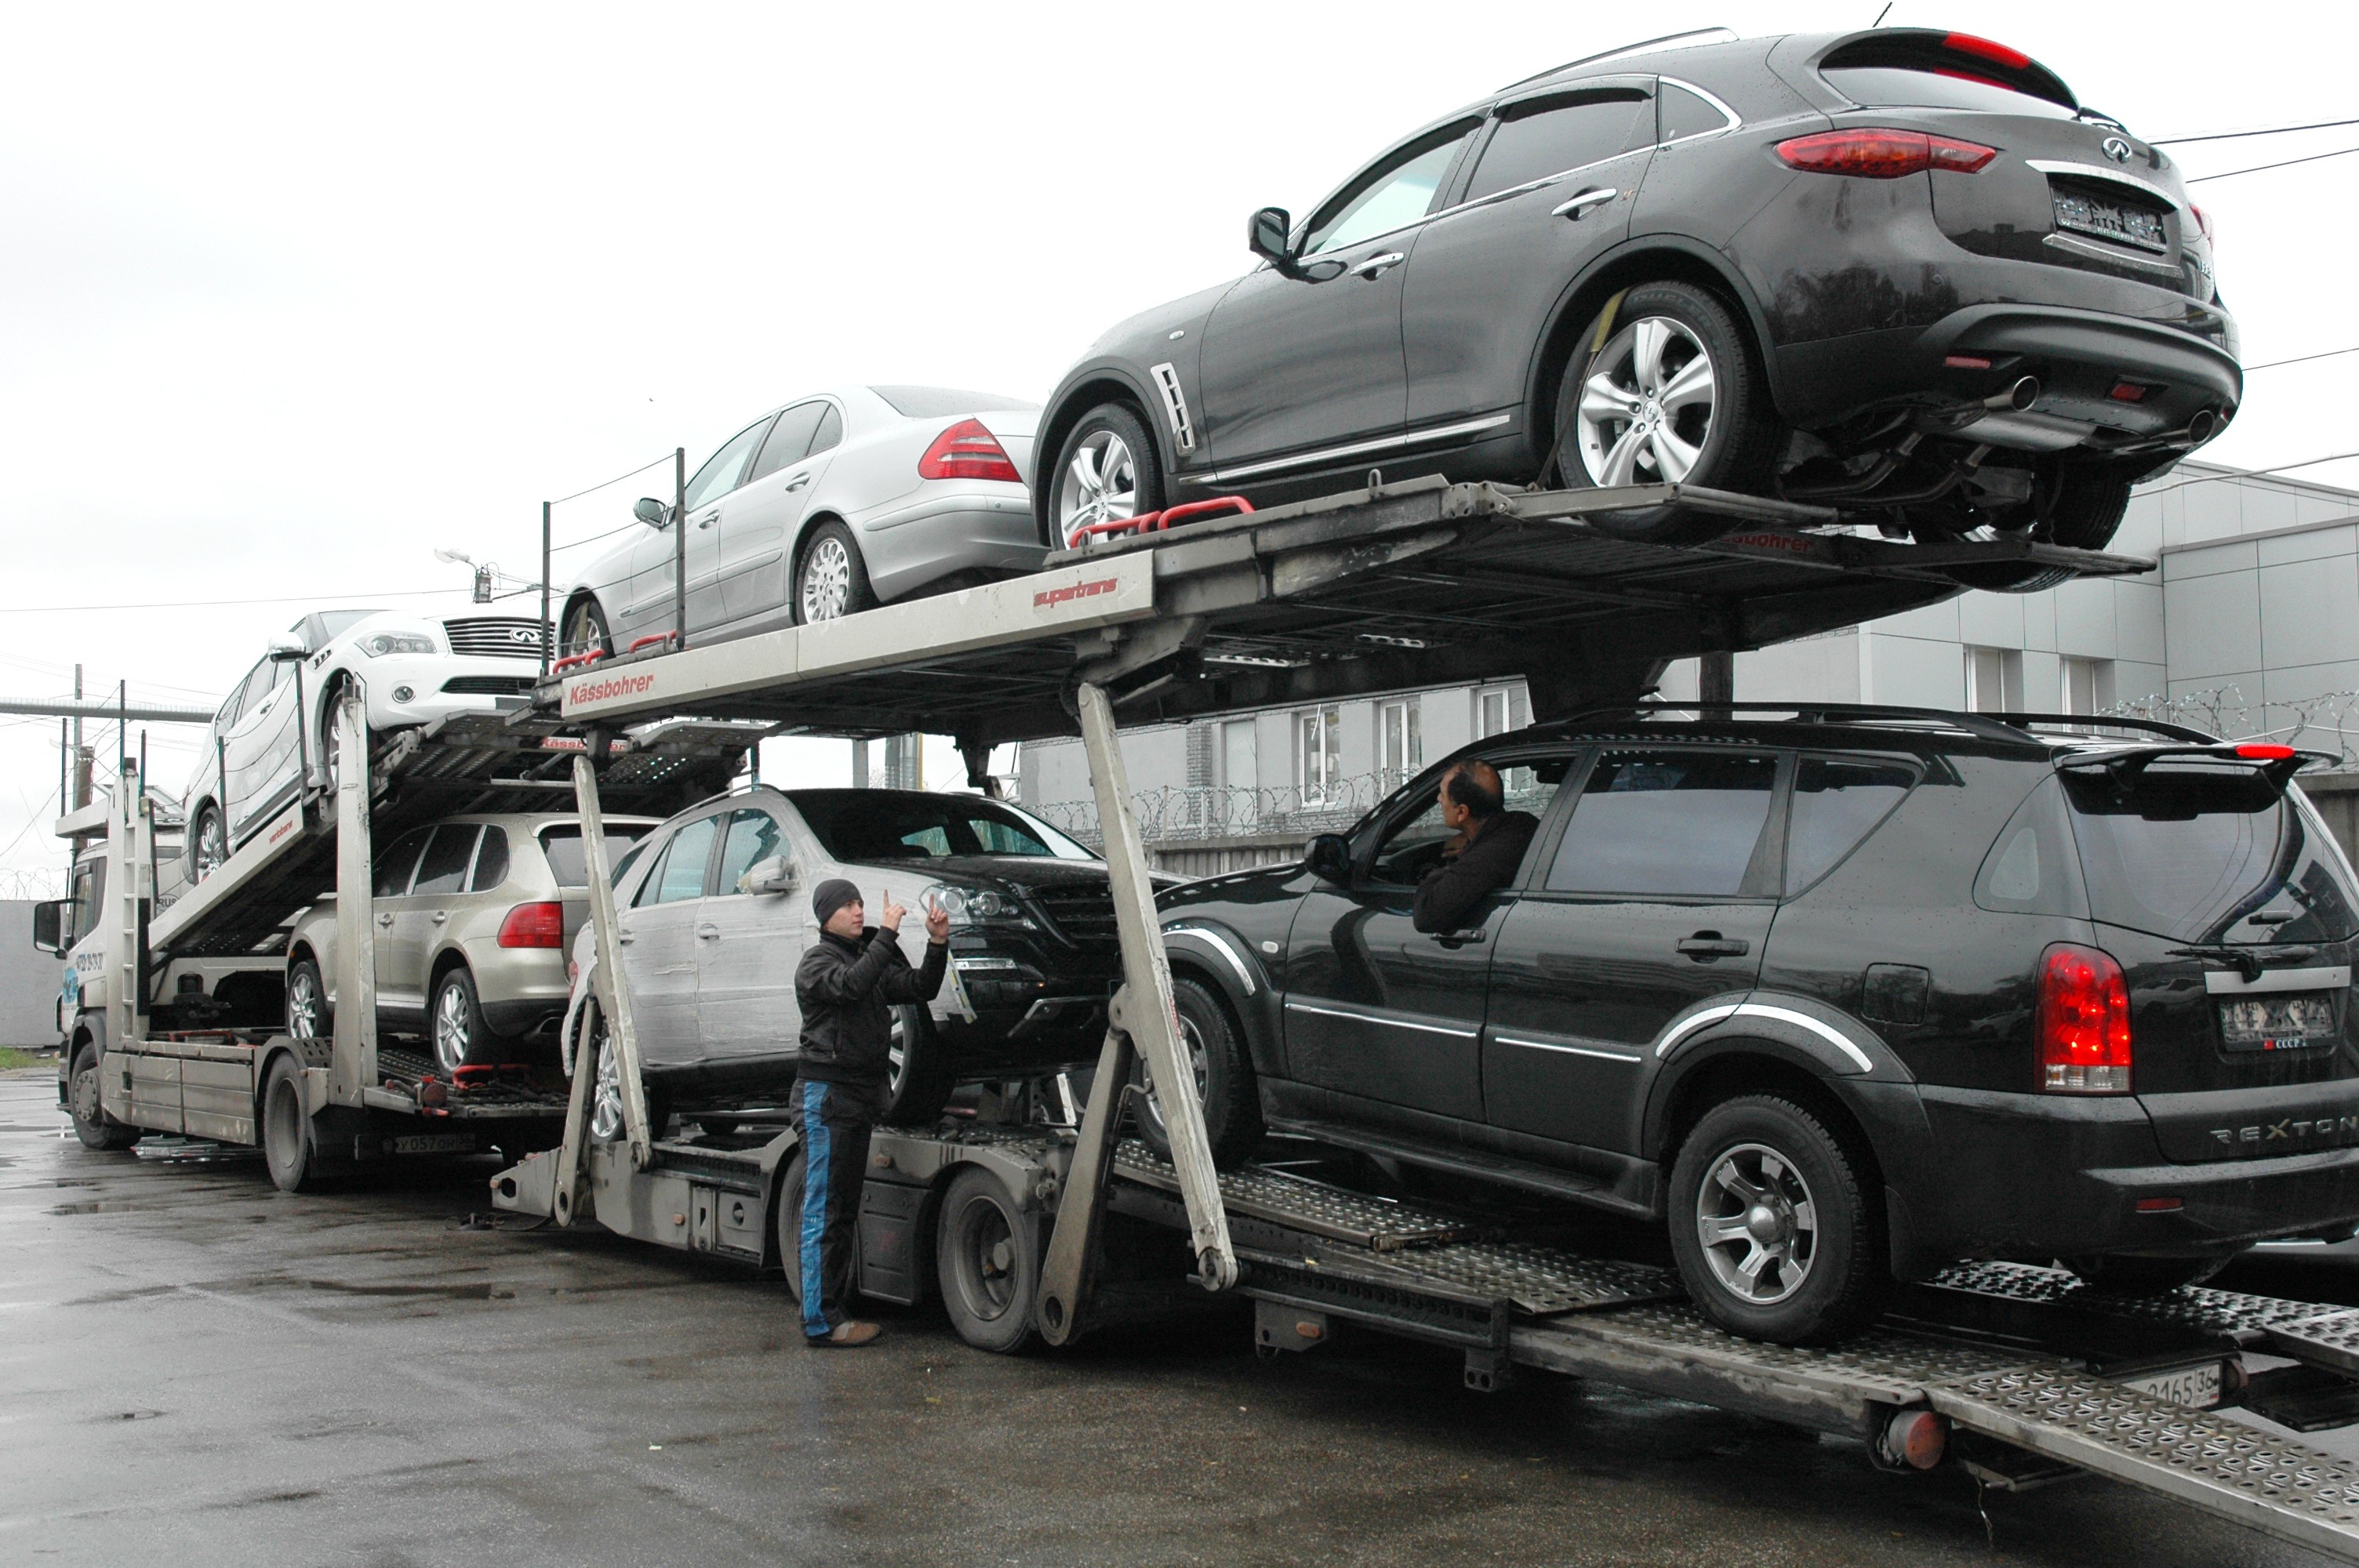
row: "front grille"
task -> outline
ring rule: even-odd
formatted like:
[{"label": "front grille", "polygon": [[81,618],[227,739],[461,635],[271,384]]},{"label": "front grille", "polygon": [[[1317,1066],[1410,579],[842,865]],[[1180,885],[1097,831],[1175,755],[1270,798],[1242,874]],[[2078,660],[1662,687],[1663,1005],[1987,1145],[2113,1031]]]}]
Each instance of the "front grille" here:
[{"label": "front grille", "polygon": [[1111,893],[1107,887],[1073,886],[1034,890],[1031,896],[1056,932],[1079,949],[1094,954],[1119,955],[1118,933]]},{"label": "front grille", "polygon": [[466,676],[452,677],[445,682],[440,688],[445,694],[459,695],[516,696],[528,694],[536,684],[537,677],[530,676]]},{"label": "front grille", "polygon": [[446,621],[443,625],[453,654],[466,656],[513,657],[538,660],[542,654],[545,623],[527,617],[484,617]]}]

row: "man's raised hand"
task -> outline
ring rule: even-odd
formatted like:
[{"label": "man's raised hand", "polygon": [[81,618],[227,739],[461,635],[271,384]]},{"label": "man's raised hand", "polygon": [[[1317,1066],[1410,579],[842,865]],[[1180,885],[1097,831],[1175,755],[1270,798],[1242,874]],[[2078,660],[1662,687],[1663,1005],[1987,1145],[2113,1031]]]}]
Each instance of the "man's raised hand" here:
[{"label": "man's raised hand", "polygon": [[941,945],[947,943],[950,923],[948,912],[936,900],[929,899],[926,905],[925,926],[929,944]]},{"label": "man's raised hand", "polygon": [[894,902],[888,888],[884,894],[884,905],[879,922],[885,930],[897,935],[903,919],[908,912],[905,907]]}]

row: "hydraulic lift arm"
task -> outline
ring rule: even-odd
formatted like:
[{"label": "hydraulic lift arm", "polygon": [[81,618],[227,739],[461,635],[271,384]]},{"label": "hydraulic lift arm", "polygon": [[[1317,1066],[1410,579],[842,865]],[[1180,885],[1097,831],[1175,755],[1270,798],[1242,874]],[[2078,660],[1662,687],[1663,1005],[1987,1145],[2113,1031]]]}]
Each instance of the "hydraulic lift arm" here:
[{"label": "hydraulic lift arm", "polygon": [[[635,1168],[645,1171],[652,1162],[652,1141],[629,989],[620,973],[615,910],[595,767],[586,753],[573,760],[573,779],[589,890],[595,951],[592,989],[615,1066],[614,1077]],[[554,1215],[560,1226],[571,1226],[576,1217],[590,1108],[601,1066],[588,1048],[587,1026],[582,1047],[576,1053],[572,1088],[555,1180]]]},{"label": "hydraulic lift arm", "polygon": [[372,914],[374,889],[370,770],[364,690],[356,682],[345,688],[333,715],[338,760],[327,772],[335,795],[337,903],[335,959],[336,1006],[332,1015],[330,1089],[337,1104],[357,1105],[363,1089],[377,1083],[376,970]]}]

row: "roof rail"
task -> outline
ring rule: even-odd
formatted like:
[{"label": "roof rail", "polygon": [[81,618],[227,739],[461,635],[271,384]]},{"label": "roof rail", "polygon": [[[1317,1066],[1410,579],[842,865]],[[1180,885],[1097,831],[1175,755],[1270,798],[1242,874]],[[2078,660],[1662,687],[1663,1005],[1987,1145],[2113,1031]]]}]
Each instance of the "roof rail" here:
[{"label": "roof rail", "polygon": [[1554,76],[1581,66],[1593,64],[1686,40],[1721,42],[1739,41],[1741,36],[1734,29],[1723,26],[1714,26],[1666,35],[1574,59],[1510,83],[1496,91],[1503,92]]},{"label": "roof rail", "polygon": [[1988,717],[2021,729],[2041,726],[2072,730],[2114,729],[2138,730],[2174,740],[2207,744],[2218,744],[2222,738],[2192,728],[2158,720],[2107,715],[2068,715],[2025,712],[1991,713]]},{"label": "roof rail", "polygon": [[1571,724],[1591,717],[1615,714],[1703,713],[1736,715],[1765,712],[1794,714],[1799,721],[1830,724],[1862,723],[1897,719],[1935,723],[1987,741],[2016,746],[2038,746],[2037,737],[2006,722],[2004,716],[1904,706],[1799,702],[1657,700],[1600,705],[1548,723],[1552,728]]}]

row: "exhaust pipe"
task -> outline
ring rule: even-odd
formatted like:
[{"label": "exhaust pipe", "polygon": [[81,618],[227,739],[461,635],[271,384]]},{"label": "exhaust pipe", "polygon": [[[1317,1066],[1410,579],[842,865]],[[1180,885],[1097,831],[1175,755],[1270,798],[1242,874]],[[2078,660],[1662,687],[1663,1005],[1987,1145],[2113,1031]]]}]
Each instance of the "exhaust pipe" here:
[{"label": "exhaust pipe", "polygon": [[2186,435],[2192,443],[2201,444],[2210,439],[2220,427],[2222,422],[2216,411],[2207,407],[2197,411],[2186,428]]},{"label": "exhaust pipe", "polygon": [[1984,400],[1984,406],[1989,410],[2022,412],[2029,410],[2039,398],[2042,388],[2038,377],[2025,375],[2002,391]]}]

